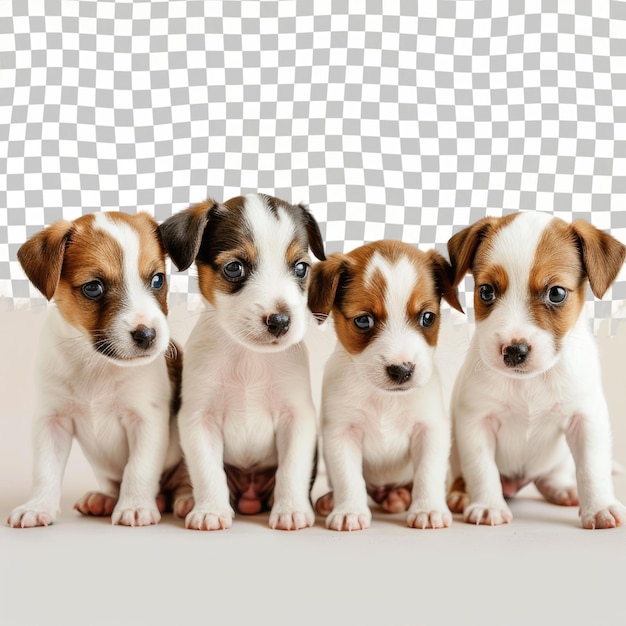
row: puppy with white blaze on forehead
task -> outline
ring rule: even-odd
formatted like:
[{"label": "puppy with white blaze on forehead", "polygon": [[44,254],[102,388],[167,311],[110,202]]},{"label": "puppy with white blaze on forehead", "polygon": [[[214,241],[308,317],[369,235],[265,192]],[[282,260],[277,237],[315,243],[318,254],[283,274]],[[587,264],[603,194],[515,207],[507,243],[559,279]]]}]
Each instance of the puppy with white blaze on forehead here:
[{"label": "puppy with white blaze on forehead", "polygon": [[298,529],[313,525],[314,517],[309,494],[315,471],[316,447],[316,416],[311,395],[308,355],[303,340],[311,315],[307,308],[310,261],[309,246],[317,258],[324,259],[323,243],[317,222],[305,207],[259,193],[233,198],[222,204],[208,200],[172,216],[160,226],[167,250],[180,271],[196,262],[200,290],[208,305],[187,340],[179,428],[193,488],[193,496],[181,501],[175,512],[185,519],[186,528],[202,530],[229,529],[235,511],[246,515],[271,509],[268,525],[277,529]]},{"label": "puppy with white blaze on forehead", "polygon": [[580,219],[570,224],[542,212],[523,212],[500,218],[486,218],[454,235],[447,243],[457,285],[469,270],[474,278],[475,331],[467,355],[456,380],[451,404],[454,438],[452,460],[453,482],[447,504],[469,523],[495,525],[509,522],[513,517],[505,500],[531,481],[549,502],[569,506],[578,505],[583,528],[611,528],[626,523],[626,508],[615,498],[612,480],[612,446],[610,422],[602,385],[598,352],[589,324],[582,314],[587,282],[596,297],[601,298],[620,272],[626,253],[626,248],[618,240]]},{"label": "puppy with white blaze on forehead", "polygon": [[13,527],[45,526],[55,521],[60,502],[62,477],[74,437],[78,441],[100,484],[101,490],[89,492],[74,505],[79,512],[99,516],[112,515],[112,523],[138,527],[157,523],[179,488],[189,489],[179,447],[175,418],[179,397],[182,356],[171,341],[167,321],[167,286],[165,274],[165,253],[155,221],[147,214],[128,215],[114,212],[85,215],[72,222],[60,220],[28,240],[18,251],[18,258],[27,276],[48,300],[54,299],[56,306],[50,309],[42,332],[36,370],[37,395],[33,433],[33,493],[28,501],[11,512],[8,522]]},{"label": "puppy with white blaze on forehead", "polygon": [[451,267],[434,249],[425,253],[406,243],[383,240],[362,246],[347,254],[335,254],[314,266],[309,296],[309,307],[318,317],[331,313],[339,343],[325,366],[322,396],[322,429],[324,456],[332,491],[318,500],[315,510],[326,517],[326,526],[334,531],[367,529],[371,521],[368,495],[388,513],[407,512],[407,525],[416,528],[441,528],[451,525],[452,517],[446,505],[445,493],[450,443],[450,421],[444,406],[441,383],[434,359],[440,322],[440,303],[442,296],[453,308],[462,311],[451,282]]}]

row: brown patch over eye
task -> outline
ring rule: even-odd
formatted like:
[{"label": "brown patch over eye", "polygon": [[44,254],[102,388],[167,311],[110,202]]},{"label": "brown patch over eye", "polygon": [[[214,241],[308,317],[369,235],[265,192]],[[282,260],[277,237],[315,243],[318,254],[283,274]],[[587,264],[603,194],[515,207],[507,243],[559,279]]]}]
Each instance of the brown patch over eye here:
[{"label": "brown patch over eye", "polygon": [[423,335],[429,346],[436,346],[440,322],[440,305],[441,299],[437,292],[436,280],[433,274],[433,264],[427,261],[427,257],[416,250],[410,250],[411,254],[407,256],[415,267],[415,272],[417,280],[406,309],[407,320],[412,327]]},{"label": "brown patch over eye", "polygon": [[[387,313],[384,306],[384,300],[386,288],[386,281],[381,272],[376,269],[367,281],[364,272],[351,273],[344,279],[344,283],[340,288],[337,305],[340,315],[334,316],[337,333],[345,349],[353,355],[362,352],[377,334],[387,318]],[[365,330],[358,327],[354,320],[365,315],[371,315],[374,323],[371,329]],[[367,261],[364,265],[358,267],[366,267]]]},{"label": "brown patch over eye", "polygon": [[151,285],[153,277],[158,273],[164,274],[164,279],[163,286],[153,291],[153,295],[158,302],[163,313],[167,315],[168,311],[167,302],[167,281],[165,277],[166,268],[165,263],[165,252],[162,242],[156,235],[158,228],[157,224],[148,215],[138,214],[139,219],[129,223],[136,229],[139,239],[139,273],[147,288]]},{"label": "brown patch over eye", "polygon": [[[529,279],[530,308],[533,319],[540,328],[550,331],[555,338],[556,346],[560,347],[563,337],[574,325],[579,316],[585,300],[585,274],[576,240],[570,226],[564,222],[555,218],[542,234],[535,255]],[[558,301],[562,294],[554,287],[563,287],[568,293],[561,302],[551,302],[550,297],[551,289],[553,298]],[[560,297],[553,297],[558,292]]]},{"label": "brown patch over eye", "polygon": [[[85,216],[92,219],[80,219],[75,221],[73,233],[65,254],[60,280],[55,299],[59,308],[70,323],[91,333],[108,328],[119,312],[123,301],[124,287],[123,251],[118,241],[106,232],[93,233],[93,216]],[[92,300],[86,297],[82,290],[82,285],[96,280],[100,281],[105,289],[102,297],[97,300]]]},{"label": "brown patch over eye", "polygon": [[[497,264],[493,265],[488,264],[479,254],[476,260],[473,272],[474,282],[474,301],[475,317],[477,321],[485,319],[490,313],[498,299],[502,297],[506,292],[509,286],[509,281],[507,273],[503,266]],[[488,297],[490,293],[494,294],[492,298]]]},{"label": "brown patch over eye", "polygon": [[[285,258],[286,265],[290,272],[293,272],[298,280],[301,291],[306,291],[310,278],[310,259],[307,246],[296,237],[289,245],[286,251]],[[297,265],[304,262],[305,266]]]}]

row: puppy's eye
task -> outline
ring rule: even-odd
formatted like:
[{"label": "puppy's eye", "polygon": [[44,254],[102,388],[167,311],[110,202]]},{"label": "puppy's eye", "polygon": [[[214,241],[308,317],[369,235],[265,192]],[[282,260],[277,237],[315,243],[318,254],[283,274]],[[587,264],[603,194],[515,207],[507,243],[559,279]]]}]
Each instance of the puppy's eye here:
[{"label": "puppy's eye", "polygon": [[364,331],[370,330],[374,325],[374,320],[372,316],[368,314],[364,314],[366,315],[361,315],[354,318],[353,321],[355,325],[359,330]]},{"label": "puppy's eye", "polygon": [[485,284],[479,286],[479,296],[481,300],[486,303],[490,303],[494,301],[496,296],[494,288],[491,285]]},{"label": "puppy's eye", "polygon": [[165,277],[163,273],[157,273],[152,277],[151,282],[151,288],[157,290],[161,289],[164,286],[165,282]]},{"label": "puppy's eye", "polygon": [[235,281],[239,280],[244,277],[245,271],[242,263],[238,261],[232,261],[224,265],[223,270],[224,275],[228,280]]},{"label": "puppy's eye", "polygon": [[293,271],[296,277],[300,279],[304,279],[308,274],[309,266],[306,262],[300,261],[294,265]]},{"label": "puppy's eye", "polygon": [[568,293],[567,289],[561,286],[555,286],[550,288],[548,292],[548,299],[551,304],[562,304],[566,300]]},{"label": "puppy's eye", "polygon": [[98,280],[94,280],[84,284],[81,286],[81,290],[84,296],[89,299],[94,301],[98,300],[103,296],[104,292],[104,287],[102,283]]},{"label": "puppy's eye", "polygon": [[429,311],[426,311],[421,315],[420,320],[420,325],[425,328],[431,327],[434,323],[436,318],[435,314]]}]

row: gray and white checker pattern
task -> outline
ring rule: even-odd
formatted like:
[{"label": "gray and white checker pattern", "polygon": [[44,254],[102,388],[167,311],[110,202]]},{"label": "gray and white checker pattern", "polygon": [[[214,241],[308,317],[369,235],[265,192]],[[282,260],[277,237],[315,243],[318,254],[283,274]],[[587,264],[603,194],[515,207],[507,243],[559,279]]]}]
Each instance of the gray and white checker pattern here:
[{"label": "gray and white checker pattern", "polygon": [[[499,215],[520,209],[545,210],[568,219],[583,217],[626,243],[626,2],[575,0],[416,1],[412,0],[282,0],[170,1],[8,0],[0,1],[0,294],[14,307],[40,300],[16,262],[16,249],[29,236],[60,217],[70,219],[94,210],[149,211],[159,220],[207,196],[223,199],[256,190],[307,203],[321,224],[329,251],[350,249],[366,241],[388,236],[444,251],[446,241],[455,231],[487,214]],[[625,271],[604,301],[589,304],[596,319],[625,315],[626,275]],[[194,276],[174,273],[171,290],[198,298]]]}]

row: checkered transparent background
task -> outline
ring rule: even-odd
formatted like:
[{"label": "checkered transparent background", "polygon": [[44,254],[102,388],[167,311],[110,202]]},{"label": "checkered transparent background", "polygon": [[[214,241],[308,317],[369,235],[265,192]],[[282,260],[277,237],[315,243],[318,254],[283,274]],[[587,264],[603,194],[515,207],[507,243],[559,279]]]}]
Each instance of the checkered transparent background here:
[{"label": "checkered transparent background", "polygon": [[[13,0],[0,2],[0,294],[16,307],[42,298],[29,284],[16,261],[16,250],[25,239],[60,217],[71,219],[94,210],[150,211],[159,221],[206,196],[222,199],[257,190],[308,204],[320,223],[329,251],[346,250],[378,238],[395,238],[445,251],[445,242],[456,231],[487,214],[500,215],[520,209],[549,211],[566,219],[584,218],[626,243],[626,2],[545,0],[511,1],[320,0],[132,1]],[[626,277],[624,270],[608,296],[589,305],[596,319],[625,315]],[[194,274],[173,274],[170,289],[197,298]]]}]

